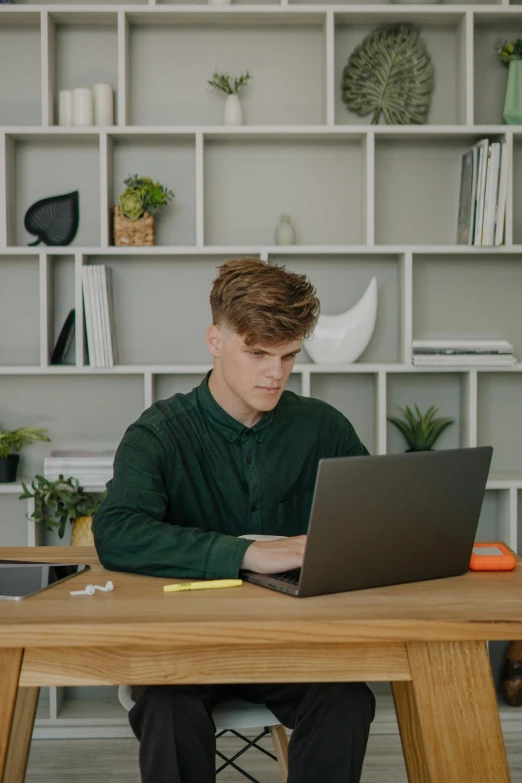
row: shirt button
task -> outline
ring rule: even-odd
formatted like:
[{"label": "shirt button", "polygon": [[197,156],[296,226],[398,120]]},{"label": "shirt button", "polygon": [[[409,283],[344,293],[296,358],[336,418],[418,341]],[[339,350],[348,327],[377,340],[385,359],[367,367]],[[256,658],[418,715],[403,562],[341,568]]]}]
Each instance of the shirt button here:
[{"label": "shirt button", "polygon": [[255,512],[257,510],[257,506],[256,505],[252,505],[250,509],[252,511],[250,512]]}]

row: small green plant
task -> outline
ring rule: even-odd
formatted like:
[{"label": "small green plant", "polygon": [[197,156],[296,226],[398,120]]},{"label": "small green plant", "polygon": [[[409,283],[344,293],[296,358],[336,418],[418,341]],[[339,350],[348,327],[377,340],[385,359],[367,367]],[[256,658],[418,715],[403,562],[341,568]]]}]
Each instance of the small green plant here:
[{"label": "small green plant", "polygon": [[507,66],[508,66],[511,60],[522,59],[522,39],[519,38],[509,43],[505,40],[497,40],[494,46],[495,50],[498,54],[502,63]]},{"label": "small green plant", "polygon": [[399,430],[405,439],[411,451],[423,451],[430,450],[443,431],[452,424],[454,420],[450,418],[435,418],[435,414],[440,410],[433,405],[423,414],[415,404],[416,416],[408,405],[405,409],[399,407],[405,419],[388,416],[387,420]]},{"label": "small green plant", "polygon": [[106,490],[96,497],[93,493],[85,492],[76,478],[72,477],[65,478],[61,473],[56,481],[51,481],[40,475],[36,475],[31,483],[32,492],[22,481],[23,494],[18,497],[21,499],[34,498],[35,503],[34,512],[27,517],[37,522],[44,521],[47,530],[58,528],[58,537],[63,538],[65,532],[67,521],[74,522],[78,516],[90,516],[97,511],[106,495]]},{"label": "small green plant", "polygon": [[122,214],[126,217],[132,220],[137,220],[146,212],[151,215],[155,213],[161,208],[167,205],[169,201],[173,199],[175,195],[173,191],[147,177],[141,177],[137,174],[128,176],[124,181],[126,189],[119,197],[119,203]]},{"label": "small green plant", "polygon": [[0,458],[6,458],[10,453],[19,452],[25,444],[35,441],[45,441],[49,442],[50,438],[46,434],[46,429],[38,427],[27,426],[11,431],[0,431]]},{"label": "small green plant", "polygon": [[207,82],[210,86],[222,91],[228,95],[233,95],[239,93],[247,84],[252,77],[248,71],[238,77],[234,77],[226,73],[214,72],[212,78]]}]

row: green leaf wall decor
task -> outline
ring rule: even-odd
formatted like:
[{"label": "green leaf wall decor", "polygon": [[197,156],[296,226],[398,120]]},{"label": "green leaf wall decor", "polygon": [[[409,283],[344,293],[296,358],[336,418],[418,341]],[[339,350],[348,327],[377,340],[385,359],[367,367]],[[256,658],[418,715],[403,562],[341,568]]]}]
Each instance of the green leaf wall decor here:
[{"label": "green leaf wall decor", "polygon": [[409,23],[382,26],[368,34],[352,53],[343,72],[341,88],[343,101],[349,110],[362,117],[372,113],[372,124],[377,124],[382,111],[387,124],[425,124],[430,107],[434,84],[434,68],[431,57],[419,35]]}]

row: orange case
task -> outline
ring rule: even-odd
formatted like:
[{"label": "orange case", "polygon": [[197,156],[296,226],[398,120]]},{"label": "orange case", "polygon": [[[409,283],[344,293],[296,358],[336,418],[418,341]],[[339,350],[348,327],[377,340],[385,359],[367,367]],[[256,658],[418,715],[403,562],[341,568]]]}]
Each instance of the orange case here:
[{"label": "orange case", "polygon": [[482,542],[474,544],[474,549],[477,548],[494,546],[502,550],[503,555],[477,555],[472,551],[470,563],[470,569],[477,571],[507,571],[515,569],[516,565],[515,558],[502,542],[493,541],[495,542]]}]

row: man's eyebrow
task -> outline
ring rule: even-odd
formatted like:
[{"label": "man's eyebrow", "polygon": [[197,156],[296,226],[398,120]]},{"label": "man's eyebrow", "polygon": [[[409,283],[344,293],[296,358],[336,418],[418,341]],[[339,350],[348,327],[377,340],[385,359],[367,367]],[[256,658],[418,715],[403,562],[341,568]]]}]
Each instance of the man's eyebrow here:
[{"label": "man's eyebrow", "polygon": [[[245,346],[247,345],[243,346],[246,351],[252,352],[269,353],[266,349],[253,346]],[[290,351],[287,355],[297,354],[301,352],[301,348],[298,348],[293,351]]]}]

